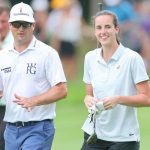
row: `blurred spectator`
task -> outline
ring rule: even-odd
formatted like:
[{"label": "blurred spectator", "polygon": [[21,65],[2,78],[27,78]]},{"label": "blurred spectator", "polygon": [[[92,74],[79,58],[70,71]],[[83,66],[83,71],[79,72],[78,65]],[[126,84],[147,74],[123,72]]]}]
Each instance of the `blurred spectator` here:
[{"label": "blurred spectator", "polygon": [[74,80],[76,76],[76,52],[77,44],[81,36],[81,23],[82,13],[82,9],[78,1],[76,0],[52,0],[51,4],[51,8],[53,9],[50,14],[47,27],[51,35],[51,46],[58,50],[63,64],[66,75],[69,80]]},{"label": "blurred spectator", "polygon": [[142,49],[142,57],[144,58],[147,69],[147,72],[150,73],[150,1],[145,1],[147,0],[140,2],[139,2],[136,8],[137,8],[139,18],[141,26],[141,30],[137,32],[140,36],[141,37]]},{"label": "blurred spectator", "polygon": [[49,44],[50,39],[49,38],[48,32],[46,30],[46,26],[49,13],[49,4],[48,0],[32,0],[31,5],[33,9],[35,12],[36,25],[35,27],[34,34],[36,37],[38,39],[43,42],[47,44]]},{"label": "blurred spectator", "polygon": [[133,20],[136,16],[135,10],[134,9],[132,5],[128,1],[124,0],[104,0],[105,8],[106,9],[114,12],[117,16],[120,23],[127,22],[125,21]]},{"label": "blurred spectator", "polygon": [[[9,11],[10,7],[9,3],[5,0],[6,1],[0,1],[0,50],[1,50],[7,47],[10,42],[13,41],[13,38],[9,30],[9,25],[8,21],[9,17]],[[0,150],[4,150],[4,135],[5,123],[3,121],[4,116],[5,112],[5,102],[3,98],[1,99],[0,100]],[[0,98],[2,95],[2,93],[0,93]]]},{"label": "blurred spectator", "polygon": [[27,4],[30,4],[32,0],[9,0],[11,4],[11,6],[12,6],[20,2],[23,2]]},{"label": "blurred spectator", "polygon": [[138,52],[139,53],[141,53],[141,44],[139,32],[136,31],[140,31],[140,28],[139,23],[137,17],[137,13],[134,8],[132,4],[129,1],[125,0],[104,0],[105,7],[104,8],[113,12],[117,15],[120,25],[121,30],[120,35],[120,39],[124,46],[126,46]]},{"label": "blurred spectator", "polygon": [[7,45],[8,47],[8,45],[12,39],[12,36],[10,31],[9,30],[9,25],[8,21],[9,17],[9,11],[10,5],[7,1],[7,0],[5,1],[1,1],[0,4],[0,49],[2,49],[6,47]]}]

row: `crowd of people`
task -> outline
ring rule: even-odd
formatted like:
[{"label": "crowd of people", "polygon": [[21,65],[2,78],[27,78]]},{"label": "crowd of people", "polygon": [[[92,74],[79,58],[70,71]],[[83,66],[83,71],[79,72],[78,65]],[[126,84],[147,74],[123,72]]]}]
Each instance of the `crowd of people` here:
[{"label": "crowd of people", "polygon": [[[88,30],[82,29],[88,25],[83,27],[83,10],[79,0],[34,0],[28,1],[28,4],[20,2],[13,5],[10,1],[0,0],[0,98],[0,150],[15,150],[20,149],[24,150],[35,149],[47,150],[51,149],[55,133],[55,128],[54,123],[56,102],[67,96],[67,90],[66,81],[76,81],[78,63],[77,51],[79,43],[84,35],[90,35],[82,33]],[[84,132],[84,140],[81,150],[104,150],[108,149],[123,150],[139,150],[140,146],[140,141],[139,126],[135,107],[150,106],[150,89],[149,85],[150,61],[150,2],[145,0],[141,1],[115,0],[104,0],[103,9],[97,12],[93,19],[93,23],[94,33],[89,32],[91,37],[95,36],[98,43],[97,48],[89,52],[85,55],[83,80],[86,86],[86,92],[84,102],[86,107],[91,114],[85,122],[82,128]],[[91,134],[91,123],[93,132]]]}]

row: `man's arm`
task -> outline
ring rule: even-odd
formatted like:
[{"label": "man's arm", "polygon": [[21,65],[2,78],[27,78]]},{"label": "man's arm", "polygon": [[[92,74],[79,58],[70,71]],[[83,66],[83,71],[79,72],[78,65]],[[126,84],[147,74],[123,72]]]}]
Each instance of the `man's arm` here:
[{"label": "man's arm", "polygon": [[67,90],[66,83],[58,83],[58,84],[51,88],[46,92],[40,95],[29,98],[22,97],[16,94],[15,93],[15,98],[17,98],[13,101],[16,103],[19,105],[20,105],[24,108],[31,108],[35,106],[38,106],[52,103],[57,101],[61,99],[66,97],[67,95]]}]

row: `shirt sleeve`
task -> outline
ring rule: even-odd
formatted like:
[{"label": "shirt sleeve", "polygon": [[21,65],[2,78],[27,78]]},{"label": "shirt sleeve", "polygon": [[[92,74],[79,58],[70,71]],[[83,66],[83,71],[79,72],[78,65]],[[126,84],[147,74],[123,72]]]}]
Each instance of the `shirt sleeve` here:
[{"label": "shirt sleeve", "polygon": [[142,58],[139,54],[137,54],[132,61],[132,76],[135,84],[136,84],[143,81],[149,80],[148,73],[147,75],[146,68],[144,62]]},{"label": "shirt sleeve", "polygon": [[89,61],[87,54],[85,57],[84,64],[84,70],[83,81],[88,84],[91,84],[90,72]]},{"label": "shirt sleeve", "polygon": [[0,91],[3,91],[3,84],[1,74],[0,75]]},{"label": "shirt sleeve", "polygon": [[66,82],[66,78],[64,73],[61,61],[57,52],[53,51],[47,56],[45,65],[46,73],[47,78],[51,85],[51,86],[55,86],[57,84],[61,82]]}]

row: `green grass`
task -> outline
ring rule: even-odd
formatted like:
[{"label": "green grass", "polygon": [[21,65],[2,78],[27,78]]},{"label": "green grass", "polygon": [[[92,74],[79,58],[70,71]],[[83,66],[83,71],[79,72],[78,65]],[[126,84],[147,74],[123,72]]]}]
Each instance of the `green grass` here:
[{"label": "green grass", "polygon": [[82,81],[83,72],[83,68],[84,56],[86,52],[90,50],[94,47],[95,43],[93,40],[84,38],[82,42],[81,42],[78,51],[77,49],[78,55],[78,67],[77,80],[74,82],[69,82],[68,85],[68,94],[67,98],[61,101],[57,102],[56,115],[55,121],[56,131],[55,137],[53,145],[52,150],[79,150],[82,144],[83,140],[83,133],[81,129],[82,125],[84,122],[85,118],[87,115],[87,111],[84,105],[83,100],[85,95],[85,91],[84,84]]},{"label": "green grass", "polygon": [[150,148],[148,148],[150,143],[149,138],[150,140],[150,108],[148,107],[144,108],[138,108],[138,117],[140,125],[141,139],[141,146],[140,150],[146,150],[150,149]]},{"label": "green grass", "polygon": [[83,133],[82,132],[81,127],[87,114],[86,110],[84,106],[83,99],[85,94],[83,84],[82,84],[78,82],[71,85],[69,83],[68,88],[68,97],[65,99],[57,103],[57,116],[55,120],[56,128],[56,134],[53,146],[53,150],[79,150],[81,146],[82,142]]}]

